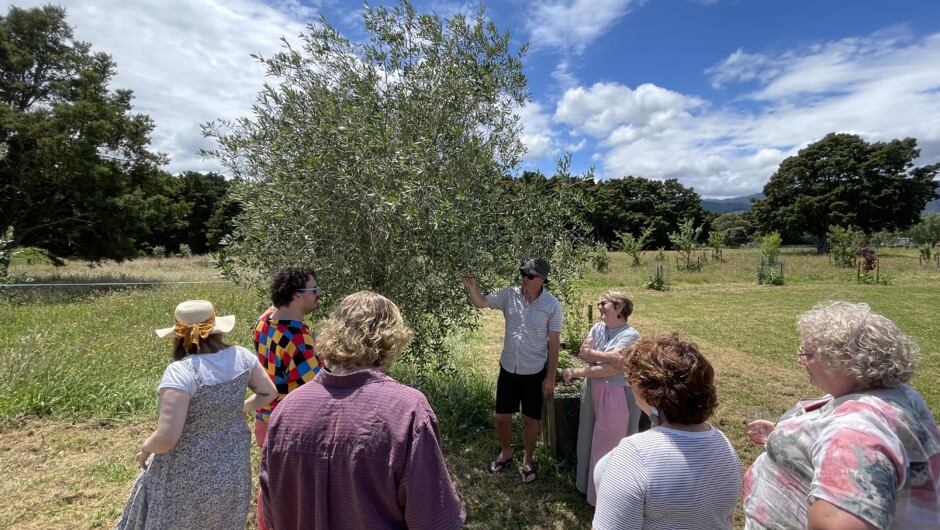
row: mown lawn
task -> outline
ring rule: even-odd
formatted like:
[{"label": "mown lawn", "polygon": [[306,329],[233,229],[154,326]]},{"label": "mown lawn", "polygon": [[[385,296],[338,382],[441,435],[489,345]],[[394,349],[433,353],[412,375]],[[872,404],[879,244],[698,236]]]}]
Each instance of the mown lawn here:
[{"label": "mown lawn", "polygon": [[[20,265],[12,272],[58,286],[0,290],[0,296],[16,295],[0,305],[0,387],[5,399],[0,402],[0,493],[7,501],[0,506],[0,528],[81,528],[113,526],[135,475],[133,454],[154,423],[154,387],[169,359],[169,345],[153,336],[152,329],[169,323],[175,303],[187,298],[212,299],[220,313],[235,313],[240,320],[228,340],[250,346],[251,320],[267,305],[257,291],[223,283],[95,288],[68,284],[107,281],[216,281],[213,270],[200,258],[147,260],[90,268],[84,263],[61,268]],[[758,403],[780,414],[801,396],[815,394],[795,360],[797,340],[794,318],[820,300],[837,299],[865,301],[894,320],[921,344],[924,358],[913,385],[924,395],[936,418],[940,409],[940,334],[935,325],[940,289],[940,271],[918,265],[916,250],[883,250],[881,275],[890,278],[891,286],[856,284],[854,270],[831,268],[826,258],[801,250],[784,251],[786,284],[778,287],[756,285],[757,250],[724,250],[724,263],[710,262],[702,273],[670,272],[670,292],[646,291],[649,265],[630,267],[626,256],[613,252],[610,270],[604,273],[586,270],[582,285],[585,310],[605,288],[624,288],[633,293],[637,307],[632,322],[645,335],[677,331],[697,341],[716,367],[721,404],[712,422],[731,438],[746,466],[758,455],[758,448],[744,441],[743,407]],[[425,391],[440,419],[446,460],[468,511],[467,528],[589,528],[592,511],[574,488],[572,460],[555,461],[542,449],[536,454],[539,481],[523,486],[515,471],[492,476],[484,469],[497,447],[491,412],[503,322],[495,311],[482,314],[480,329],[451,337],[453,370],[434,374],[416,373],[403,363],[392,368],[395,376]],[[517,453],[521,454],[521,439],[516,438]],[[666,257],[674,265],[674,253]]]}]

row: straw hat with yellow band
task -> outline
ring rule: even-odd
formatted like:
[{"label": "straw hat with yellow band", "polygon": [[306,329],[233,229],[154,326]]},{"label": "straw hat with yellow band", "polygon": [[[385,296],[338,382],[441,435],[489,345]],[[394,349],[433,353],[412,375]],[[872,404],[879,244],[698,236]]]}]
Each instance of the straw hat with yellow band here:
[{"label": "straw hat with yellow band", "polygon": [[177,306],[174,314],[175,320],[175,326],[155,330],[156,335],[161,338],[166,338],[172,334],[175,338],[181,338],[187,343],[198,347],[200,341],[211,334],[226,333],[232,330],[235,324],[235,315],[216,317],[212,303],[205,300],[189,300],[181,303]]}]

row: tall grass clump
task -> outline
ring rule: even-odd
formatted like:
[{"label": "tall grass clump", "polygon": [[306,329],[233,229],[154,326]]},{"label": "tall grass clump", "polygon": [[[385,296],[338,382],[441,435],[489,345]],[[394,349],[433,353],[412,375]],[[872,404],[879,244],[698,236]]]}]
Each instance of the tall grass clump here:
[{"label": "tall grass clump", "polygon": [[0,338],[5,347],[0,352],[0,391],[5,396],[0,402],[0,418],[29,416],[50,417],[72,420],[94,418],[106,421],[147,416],[155,411],[156,386],[171,358],[170,342],[155,337],[154,329],[171,325],[174,308],[181,300],[199,298],[211,300],[220,314],[235,314],[239,324],[233,332],[226,335],[226,342],[251,346],[251,322],[259,311],[256,299],[247,291],[228,284],[205,284],[176,286],[154,289],[135,289],[89,296],[71,302],[3,304],[0,308],[0,317],[4,322]]},{"label": "tall grass clump", "polygon": [[412,362],[396,362],[389,368],[389,375],[402,383],[419,389],[424,393],[438,418],[442,436],[452,441],[469,441],[492,427],[492,413],[495,403],[495,381],[483,371],[479,362],[479,354],[473,346],[483,341],[479,331],[463,334],[455,340],[448,341],[451,351],[449,358],[452,370],[428,371]]}]

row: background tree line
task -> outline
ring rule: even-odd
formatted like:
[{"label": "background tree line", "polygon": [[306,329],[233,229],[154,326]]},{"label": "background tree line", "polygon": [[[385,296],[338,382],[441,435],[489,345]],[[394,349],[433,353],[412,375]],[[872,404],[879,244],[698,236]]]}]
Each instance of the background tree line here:
[{"label": "background tree line", "polygon": [[4,274],[13,250],[28,246],[45,252],[55,262],[67,257],[90,259],[126,259],[158,249],[177,252],[183,244],[196,253],[213,250],[239,206],[225,199],[229,183],[221,175],[187,172],[174,177],[159,168],[167,162],[165,155],[148,150],[154,124],[148,116],[132,112],[132,91],[108,87],[116,72],[116,65],[107,53],[93,52],[90,44],[76,40],[63,7],[49,5],[31,9],[12,7],[0,20],[0,274]]},{"label": "background tree line", "polygon": [[[241,227],[241,240],[258,227],[234,221],[249,203],[254,224],[284,215],[277,191],[267,206],[254,193],[263,180],[307,199],[312,185],[321,194],[332,187],[336,200],[355,201],[365,192],[368,217],[385,211],[390,226],[416,226],[417,220],[428,221],[433,233],[414,229],[397,234],[452,247],[484,244],[465,234],[496,225],[485,237],[505,240],[517,255],[530,245],[520,242],[522,224],[541,231],[554,226],[553,244],[591,239],[617,250],[625,237],[643,239],[646,249],[674,248],[670,236],[691,220],[703,244],[717,232],[723,245],[738,246],[761,234],[780,233],[784,243],[814,243],[822,250],[830,226],[842,226],[870,235],[910,233],[916,240],[936,242],[936,218],[919,216],[926,202],[935,197],[937,165],[914,166],[920,152],[914,138],[870,143],[853,134],[831,133],[782,162],[748,213],[719,215],[703,210],[700,195],[673,178],[663,181],[636,176],[597,181],[589,176],[568,174],[569,156],[550,178],[532,171],[510,179],[522,153],[517,123],[502,102],[528,100],[520,57],[509,53],[506,40],[492,25],[460,19],[442,20],[415,13],[406,1],[394,10],[408,24],[399,31],[423,35],[432,44],[399,50],[401,59],[391,62],[387,50],[400,45],[376,33],[376,49],[360,46],[340,36],[328,43],[326,21],[311,25],[310,45],[335,45],[379,69],[372,73],[335,59],[328,74],[348,79],[349,92],[331,92],[328,79],[304,100],[305,94],[258,94],[261,107],[288,129],[323,138],[323,143],[293,142],[289,167],[238,166],[238,155],[265,147],[277,130],[255,132],[249,119],[237,123],[236,134],[224,135],[209,125],[206,133],[219,141],[220,148],[212,153],[236,178],[188,172],[173,176],[161,169],[167,157],[148,148],[154,124],[147,115],[132,112],[132,91],[109,88],[117,69],[111,57],[74,38],[64,7],[12,8],[0,20],[0,273],[14,248],[32,247],[46,251],[51,258],[124,259],[157,251],[202,253],[217,250],[220,240]],[[291,82],[320,81],[289,51],[270,59]],[[336,217],[335,203],[323,202],[323,210],[291,198],[288,202],[318,215],[315,221]],[[500,257],[468,251],[483,268],[495,267]],[[388,73],[407,70],[412,86],[391,82]],[[383,7],[366,14],[367,25],[390,17]],[[449,211],[455,214],[450,240],[441,239]],[[349,160],[376,160],[350,174]],[[434,190],[440,190],[438,210],[427,209]],[[350,109],[362,104],[358,123],[349,122]],[[527,214],[525,222],[508,223],[511,214]],[[495,208],[493,219],[471,211]],[[384,172],[371,191],[370,178]],[[316,226],[305,219],[298,231]],[[369,277],[383,277],[381,265]],[[449,180],[458,171],[468,178]],[[390,248],[377,257],[388,259]],[[363,246],[372,239],[363,233]]]}]

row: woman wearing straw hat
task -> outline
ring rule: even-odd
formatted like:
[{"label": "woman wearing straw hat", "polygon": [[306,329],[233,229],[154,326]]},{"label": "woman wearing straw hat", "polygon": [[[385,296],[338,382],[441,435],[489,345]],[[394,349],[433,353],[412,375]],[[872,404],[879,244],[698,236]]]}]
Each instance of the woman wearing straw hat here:
[{"label": "woman wearing straw hat", "polygon": [[[155,330],[159,338],[174,336],[173,362],[167,367],[158,388],[158,426],[136,455],[136,461],[141,469],[117,527],[157,529],[172,528],[243,529],[246,522],[251,493],[250,436],[244,414],[267,405],[277,394],[276,388],[251,352],[241,346],[229,346],[222,341],[221,334],[234,329],[234,315],[216,317],[212,303],[202,300],[190,300],[176,306],[174,327]],[[246,386],[255,393],[248,399],[244,399]]]}]

